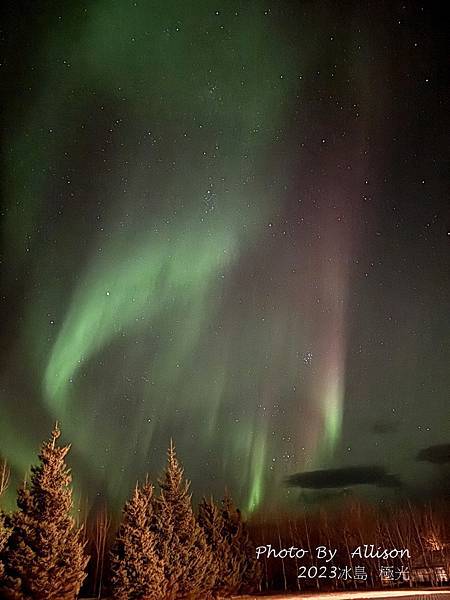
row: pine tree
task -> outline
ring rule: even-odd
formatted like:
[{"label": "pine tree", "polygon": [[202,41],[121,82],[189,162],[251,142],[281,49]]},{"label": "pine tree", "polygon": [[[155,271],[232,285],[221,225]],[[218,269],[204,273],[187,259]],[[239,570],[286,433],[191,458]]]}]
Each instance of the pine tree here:
[{"label": "pine tree", "polygon": [[17,506],[19,510],[7,519],[12,531],[3,554],[6,576],[0,587],[0,597],[17,600],[75,600],[86,576],[85,569],[88,562],[80,536],[81,530],[76,528],[74,519],[70,516],[72,505],[71,474],[64,460],[71,446],[60,447],[55,444],[61,433],[56,425],[51,439],[43,444],[39,455],[40,465],[32,467],[31,483],[18,492]]},{"label": "pine tree", "polygon": [[238,592],[241,583],[240,579],[241,575],[241,558],[237,556],[236,550],[232,546],[228,537],[222,512],[212,499],[208,500],[204,498],[199,506],[198,521],[200,525],[205,533],[206,540],[212,551],[213,560],[215,564],[215,579],[213,589],[215,596],[220,597],[228,597]]},{"label": "pine tree", "polygon": [[164,597],[164,575],[162,563],[156,552],[155,544],[156,540],[154,534],[151,530],[153,487],[147,481],[142,487],[136,486],[132,497],[125,505],[121,524],[111,554],[111,586],[113,593],[113,597],[122,600],[159,600]]},{"label": "pine tree", "polygon": [[229,543],[234,553],[235,558],[238,562],[239,578],[239,586],[238,591],[242,593],[251,593],[257,590],[261,577],[261,568],[256,556],[255,546],[250,538],[246,523],[243,521],[241,512],[235,505],[230,495],[227,493],[222,503],[222,514],[224,521],[224,526],[225,536]]},{"label": "pine tree", "polygon": [[155,503],[155,517],[153,526],[158,542],[157,546],[159,555],[163,562],[166,585],[164,600],[171,600],[188,598],[205,600],[211,597],[215,578],[213,570],[214,566],[210,549],[206,541],[204,533],[198,524],[192,509],[191,498],[188,481],[183,480],[183,470],[177,459],[174,446],[171,441],[166,470],[163,477],[159,482],[161,492]]}]

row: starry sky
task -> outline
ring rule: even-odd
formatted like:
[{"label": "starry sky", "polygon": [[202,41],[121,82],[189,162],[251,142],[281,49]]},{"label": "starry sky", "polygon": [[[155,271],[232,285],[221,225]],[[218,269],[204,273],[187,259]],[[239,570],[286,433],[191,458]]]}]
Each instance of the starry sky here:
[{"label": "starry sky", "polygon": [[[30,3],[18,0],[2,7],[2,132],[0,454],[8,459],[18,482],[56,419],[61,422],[65,440],[73,443],[71,458],[77,489],[91,504],[101,497],[117,507],[139,477],[159,474],[171,436],[197,493],[220,493],[226,485],[247,512],[298,505],[300,485],[308,488],[313,503],[321,503],[316,489],[356,485],[371,497],[415,496],[438,489],[450,436],[449,312],[448,81],[445,22],[436,3],[416,2],[249,1],[105,0]],[[435,447],[444,448],[442,461],[430,460]]]}]

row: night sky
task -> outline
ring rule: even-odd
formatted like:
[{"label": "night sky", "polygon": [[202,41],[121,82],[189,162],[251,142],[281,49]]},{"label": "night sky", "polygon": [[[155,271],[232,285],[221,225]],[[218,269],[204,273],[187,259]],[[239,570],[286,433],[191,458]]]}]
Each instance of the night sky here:
[{"label": "night sky", "polygon": [[[197,493],[220,494],[227,485],[245,511],[268,510],[276,505],[298,506],[300,485],[318,505],[321,489],[358,489],[377,501],[398,494],[412,498],[438,492],[450,441],[449,250],[448,141],[449,121],[446,25],[437,2],[404,2],[92,0],[85,2],[5,2],[1,23],[2,131],[0,454],[8,458],[18,483],[56,419],[61,422],[64,441],[72,441],[71,463],[78,490],[93,503],[103,498],[116,507],[147,470],[153,478],[161,471],[171,436]],[[432,460],[438,444],[444,459]]]}]

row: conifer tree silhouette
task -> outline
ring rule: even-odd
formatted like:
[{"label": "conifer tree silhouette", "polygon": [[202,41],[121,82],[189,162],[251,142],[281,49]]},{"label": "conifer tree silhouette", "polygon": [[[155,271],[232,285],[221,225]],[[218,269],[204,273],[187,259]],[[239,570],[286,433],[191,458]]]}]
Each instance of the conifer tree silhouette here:
[{"label": "conifer tree silhouette", "polygon": [[237,552],[230,542],[230,538],[227,534],[226,524],[221,511],[212,498],[208,500],[204,497],[199,506],[198,521],[205,533],[207,542],[212,551],[213,560],[215,564],[215,579],[213,589],[215,596],[220,597],[228,597],[238,592],[241,584],[241,557],[237,556]]},{"label": "conifer tree silhouette", "polygon": [[73,600],[77,597],[86,574],[85,570],[88,561],[80,535],[81,529],[77,528],[74,519],[71,515],[72,505],[71,474],[64,461],[71,446],[60,447],[55,443],[61,434],[57,423],[50,440],[43,443],[39,456],[40,461],[39,465],[32,467],[30,484],[19,490],[17,502],[18,510],[7,518],[7,524],[12,530],[3,553],[5,572],[4,580],[0,584],[0,597],[17,600]]},{"label": "conifer tree silhouette", "polygon": [[250,537],[246,523],[243,521],[241,511],[235,505],[229,493],[227,492],[222,502],[222,514],[224,521],[224,526],[225,536],[229,543],[235,558],[238,562],[239,578],[239,586],[238,591],[242,593],[249,593],[257,591],[261,577],[261,570],[260,565],[256,557],[256,553],[254,545]]},{"label": "conifer tree silhouette", "polygon": [[157,537],[157,543],[158,553],[163,563],[166,586],[164,600],[184,599],[184,598],[205,600],[213,595],[212,589],[214,584],[214,565],[210,549],[206,541],[205,535],[198,523],[193,512],[189,490],[189,482],[183,479],[183,470],[177,459],[173,442],[171,441],[168,453],[168,458],[165,472],[159,483],[161,489],[159,497],[155,500],[155,516],[153,529]]},{"label": "conifer tree silhouette", "polygon": [[156,540],[154,532],[150,529],[153,512],[152,508],[153,486],[147,481],[142,487],[136,486],[131,499],[124,505],[122,520],[111,554],[111,586],[114,598],[118,600],[160,600],[165,597],[164,592],[164,573],[162,563],[156,552]]}]

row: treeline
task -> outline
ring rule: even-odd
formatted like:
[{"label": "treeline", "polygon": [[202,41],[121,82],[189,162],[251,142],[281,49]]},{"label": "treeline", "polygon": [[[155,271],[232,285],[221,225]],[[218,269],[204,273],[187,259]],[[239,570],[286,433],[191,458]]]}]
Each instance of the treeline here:
[{"label": "treeline", "polygon": [[[308,553],[302,559],[290,558],[279,558],[262,553],[259,559],[262,568],[261,591],[335,591],[368,588],[438,586],[449,584],[450,570],[450,507],[447,500],[415,504],[407,500],[396,504],[384,504],[376,505],[363,502],[356,497],[349,497],[337,508],[306,513],[300,510],[296,515],[286,514],[266,519],[257,516],[252,520],[250,532],[257,548],[271,544],[274,549],[295,547],[307,549]],[[352,555],[354,550],[365,545],[372,545],[376,548],[407,549],[409,553],[385,560],[376,557]],[[308,577],[308,573],[320,572],[325,562],[317,559],[315,550],[320,545],[337,551],[329,563],[324,577]],[[336,567],[338,575],[332,578],[328,577],[331,566]],[[346,566],[349,570],[350,577],[341,576]],[[300,566],[307,567],[301,571],[306,576],[298,578]],[[362,577],[353,577],[358,570]],[[383,569],[387,576],[382,578]]]},{"label": "treeline", "polygon": [[[450,523],[448,502],[415,506],[409,502],[377,508],[350,497],[336,510],[321,510],[308,513],[300,508],[297,514],[256,515],[246,524],[228,494],[218,505],[213,499],[203,499],[194,513],[188,484],[172,444],[169,448],[166,468],[158,484],[158,493],[148,480],[137,484],[122,512],[120,523],[115,528],[106,508],[97,511],[80,526],[72,516],[73,508],[70,472],[65,462],[69,446],[59,446],[60,431],[56,426],[50,439],[42,445],[37,466],[32,467],[31,476],[18,492],[16,510],[11,513],[0,512],[0,600],[74,600],[80,594],[117,600],[185,600],[225,598],[238,593],[285,591],[328,591],[359,588],[379,588],[383,585],[398,586],[442,585],[448,582],[439,578],[443,568],[450,575]],[[337,552],[328,566],[365,574],[364,578],[307,576],[324,566],[315,555],[314,549],[323,545]],[[383,548],[408,549],[408,556],[399,556],[388,562],[378,558],[351,555],[354,549],[365,544]],[[255,548],[269,546],[276,550],[294,547],[309,550],[302,559],[278,556],[263,551],[257,561]],[[9,472],[5,463],[0,463],[0,497],[8,486]],[[410,578],[382,579],[381,572],[388,564],[394,573],[407,572]],[[421,571],[428,579],[416,578]],[[307,577],[298,577],[303,570]]]},{"label": "treeline", "polygon": [[[61,430],[56,426],[50,439],[42,444],[38,466],[32,467],[30,480],[18,491],[16,511],[10,514],[0,513],[0,598],[7,600],[76,600],[87,575],[89,547],[95,549],[95,581],[98,597],[104,580],[103,591],[116,600],[162,600],[226,598],[238,593],[252,592],[258,587],[261,575],[247,527],[229,495],[218,506],[213,499],[202,499],[196,515],[193,511],[189,486],[171,442],[165,471],[159,482],[159,493],[155,494],[153,485],[147,480],[137,485],[123,509],[121,522],[108,553],[107,568],[104,568],[110,522],[106,515],[100,517],[96,537],[89,543],[84,530],[75,521],[72,515],[73,504],[70,473],[65,460],[70,447],[57,445]],[[0,493],[6,488],[8,477],[4,465],[0,477]]]}]

